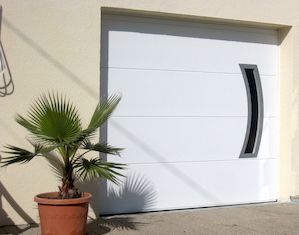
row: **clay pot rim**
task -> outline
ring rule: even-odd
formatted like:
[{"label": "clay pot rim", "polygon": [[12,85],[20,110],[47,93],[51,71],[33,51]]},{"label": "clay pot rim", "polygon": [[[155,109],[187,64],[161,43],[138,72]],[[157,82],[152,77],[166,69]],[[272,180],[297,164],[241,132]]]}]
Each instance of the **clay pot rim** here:
[{"label": "clay pot rim", "polygon": [[[38,203],[38,204],[55,205],[66,205],[79,204],[88,203],[92,197],[92,195],[91,194],[87,192],[83,192],[82,195],[83,196],[79,198],[69,199],[55,199],[55,195],[56,197],[58,194],[58,192],[49,192],[45,193],[39,194],[34,197],[34,201]],[[48,197],[52,197],[53,198],[48,198]]]}]

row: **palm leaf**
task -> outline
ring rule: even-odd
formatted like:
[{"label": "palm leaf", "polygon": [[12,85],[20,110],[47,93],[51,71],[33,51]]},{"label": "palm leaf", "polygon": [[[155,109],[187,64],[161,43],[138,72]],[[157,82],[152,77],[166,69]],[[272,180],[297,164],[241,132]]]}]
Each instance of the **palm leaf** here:
[{"label": "palm leaf", "polygon": [[119,148],[113,147],[105,143],[100,143],[92,144],[87,138],[84,142],[83,140],[82,149],[84,149],[94,151],[96,151],[102,153],[116,155],[120,155],[120,151],[124,150],[122,149],[124,148]]},{"label": "palm leaf", "polygon": [[95,110],[88,126],[88,129],[93,130],[97,129],[99,127],[105,122],[106,122],[120,101],[121,99],[121,97],[115,95],[110,97],[106,100],[101,100],[99,104],[97,106]]},{"label": "palm leaf", "polygon": [[75,145],[82,142],[91,137],[94,135],[96,130],[104,123],[105,123],[112,113],[122,98],[118,96],[112,96],[105,100],[101,100],[99,104],[97,106],[94,112],[89,124],[87,128],[77,133],[77,135],[72,138],[68,140],[67,144]]},{"label": "palm leaf", "polygon": [[109,180],[116,184],[119,183],[117,176],[124,176],[120,173],[116,171],[119,170],[123,170],[125,166],[125,164],[107,162],[103,162],[99,159],[95,158],[89,160],[84,158],[82,158],[74,164],[74,169],[76,169],[78,176],[84,180],[89,179],[89,180],[93,178],[101,177]]},{"label": "palm leaf", "polygon": [[17,115],[16,120],[18,123],[24,127],[34,135],[40,142],[51,143],[61,143],[76,136],[82,130],[81,123],[78,113],[74,105],[61,96],[49,93],[48,95],[43,95],[39,97],[31,107],[28,113],[26,118],[20,115]]},{"label": "palm leaf", "polygon": [[10,145],[5,146],[6,149],[8,149],[7,151],[3,151],[3,153],[9,154],[11,156],[1,159],[1,162],[2,166],[5,166],[16,163],[26,163],[33,159],[36,156],[42,153],[42,146],[37,144],[37,145],[34,146],[34,152],[31,152],[22,148]]}]

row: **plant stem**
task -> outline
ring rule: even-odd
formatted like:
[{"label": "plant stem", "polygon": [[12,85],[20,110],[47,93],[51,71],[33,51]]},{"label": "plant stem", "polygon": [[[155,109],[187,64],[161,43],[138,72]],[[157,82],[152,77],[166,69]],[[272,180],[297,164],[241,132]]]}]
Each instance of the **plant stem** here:
[{"label": "plant stem", "polygon": [[72,162],[71,164],[70,157],[70,152],[68,148],[66,148],[64,160],[65,166],[65,172],[62,181],[62,185],[63,186],[59,187],[59,197],[63,199],[72,198],[77,198],[81,196],[81,195],[78,191],[78,189],[74,186],[73,169]]}]

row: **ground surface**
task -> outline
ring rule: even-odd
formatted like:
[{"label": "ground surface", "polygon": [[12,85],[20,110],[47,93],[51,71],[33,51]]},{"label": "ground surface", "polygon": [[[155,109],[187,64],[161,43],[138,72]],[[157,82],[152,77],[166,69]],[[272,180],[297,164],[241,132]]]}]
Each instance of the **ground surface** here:
[{"label": "ground surface", "polygon": [[[102,234],[113,235],[127,235],[148,234],[159,235],[176,234],[180,235],[184,234],[225,235],[223,234],[250,235],[260,234],[263,235],[299,235],[299,204],[295,203],[275,203],[271,204],[265,204],[225,207],[220,207],[205,209],[182,210],[178,211],[149,213],[117,216],[106,217],[92,222],[88,224],[89,235],[98,235]],[[10,234],[39,235],[39,227],[22,226],[20,227],[0,227],[0,234]]]}]

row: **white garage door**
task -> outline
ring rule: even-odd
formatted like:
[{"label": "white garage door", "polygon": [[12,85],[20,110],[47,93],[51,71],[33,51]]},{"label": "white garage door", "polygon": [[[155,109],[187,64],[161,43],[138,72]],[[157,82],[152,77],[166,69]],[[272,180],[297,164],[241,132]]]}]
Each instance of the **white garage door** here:
[{"label": "white garage door", "polygon": [[108,123],[107,134],[108,143],[125,148],[121,158],[108,156],[108,161],[116,161],[128,164],[127,177],[119,187],[109,183],[102,188],[101,209],[102,214],[186,208],[255,202],[272,201],[277,200],[277,147],[278,53],[277,32],[270,30],[203,23],[187,22],[111,15],[103,17],[102,28],[101,94],[121,93],[123,98],[116,111]]}]

